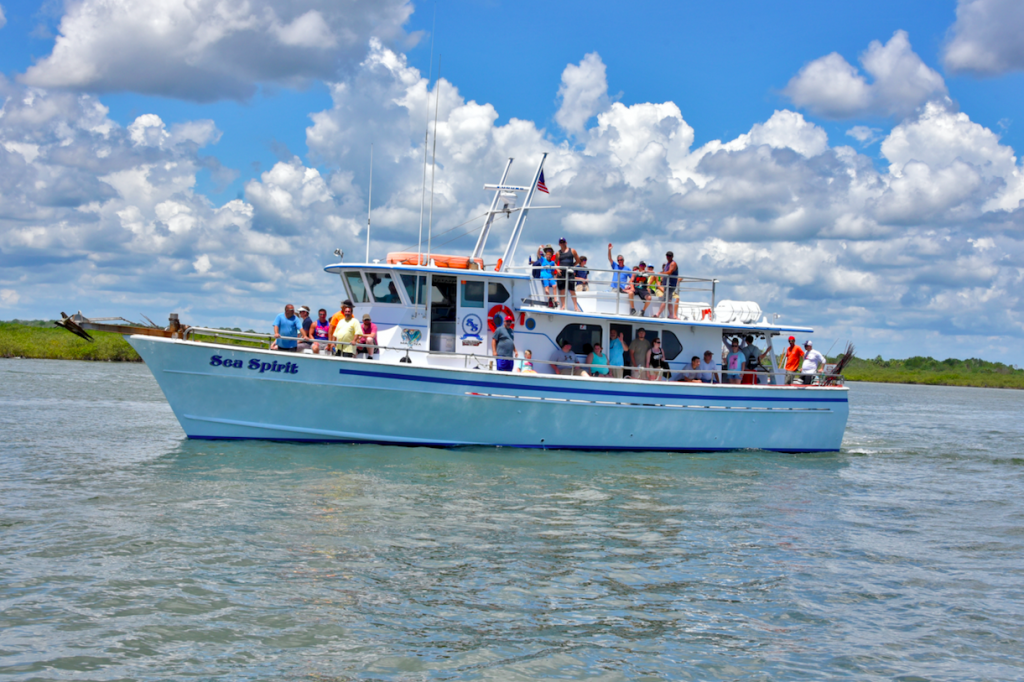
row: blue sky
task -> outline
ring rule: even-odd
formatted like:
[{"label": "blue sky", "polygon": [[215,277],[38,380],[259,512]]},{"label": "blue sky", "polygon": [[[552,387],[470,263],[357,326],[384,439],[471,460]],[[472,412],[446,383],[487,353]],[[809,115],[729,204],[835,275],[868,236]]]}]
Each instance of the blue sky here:
[{"label": "blue sky", "polygon": [[[514,173],[527,174],[540,151],[550,152],[548,183],[564,211],[532,220],[527,239],[552,241],[556,232],[598,256],[609,240],[634,261],[673,247],[687,272],[721,277],[731,298],[752,299],[791,322],[815,326],[822,337],[853,339],[864,354],[986,357],[1014,362],[1024,325],[1021,285],[1024,182],[1018,150],[1024,147],[1024,9],[1009,0],[882,3],[557,3],[454,0],[432,4],[385,0],[375,2],[120,0],[39,3],[0,1],[4,114],[0,121],[0,317],[51,318],[60,309],[157,317],[173,309],[195,323],[263,327],[285,299],[332,307],[337,286],[318,270],[336,246],[362,253],[369,143],[375,144],[375,255],[407,245],[416,233],[428,67],[442,68],[437,226],[441,230],[473,217],[484,200],[478,186],[499,173],[505,156],[517,156]],[[471,249],[472,236],[450,246]]]}]

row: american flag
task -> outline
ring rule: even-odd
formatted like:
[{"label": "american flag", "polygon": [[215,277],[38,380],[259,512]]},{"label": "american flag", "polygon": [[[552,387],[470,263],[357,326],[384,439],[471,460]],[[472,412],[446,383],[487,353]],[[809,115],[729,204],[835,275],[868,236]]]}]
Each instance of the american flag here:
[{"label": "american flag", "polygon": [[538,181],[537,186],[537,190],[545,193],[549,193],[545,183],[543,171],[541,171]]}]

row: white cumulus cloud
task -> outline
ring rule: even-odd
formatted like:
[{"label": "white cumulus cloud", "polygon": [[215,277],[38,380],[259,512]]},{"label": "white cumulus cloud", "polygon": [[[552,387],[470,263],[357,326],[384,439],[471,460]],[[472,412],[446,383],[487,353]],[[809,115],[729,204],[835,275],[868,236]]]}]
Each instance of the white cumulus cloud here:
[{"label": "white cumulus cloud", "polygon": [[912,114],[917,107],[932,99],[944,97],[947,93],[944,81],[938,73],[927,66],[912,49],[906,31],[898,30],[886,44],[874,40],[860,57],[860,61],[871,82],[839,54],[833,53],[806,64],[791,80],[783,92],[797,105],[824,117],[842,119],[869,115],[903,117]]},{"label": "white cumulus cloud", "polygon": [[567,65],[563,73],[558,94],[561,104],[555,115],[556,122],[567,132],[578,133],[583,131],[587,122],[594,116],[608,108],[608,104],[606,68],[597,51],[586,55],[579,65]]},{"label": "white cumulus cloud", "polygon": [[95,92],[128,91],[202,101],[248,98],[260,82],[299,84],[308,78],[335,78],[338,68],[353,65],[364,55],[366,42],[372,35],[389,42],[404,36],[403,26],[413,10],[409,0],[216,0],[82,0],[67,4],[52,53],[29,68],[20,78],[29,85]]},{"label": "white cumulus cloud", "polygon": [[992,75],[1024,69],[1024,4],[1018,0],[959,0],[956,12],[957,18],[950,32],[951,36],[943,49],[943,62],[950,72],[970,72],[983,75]]}]

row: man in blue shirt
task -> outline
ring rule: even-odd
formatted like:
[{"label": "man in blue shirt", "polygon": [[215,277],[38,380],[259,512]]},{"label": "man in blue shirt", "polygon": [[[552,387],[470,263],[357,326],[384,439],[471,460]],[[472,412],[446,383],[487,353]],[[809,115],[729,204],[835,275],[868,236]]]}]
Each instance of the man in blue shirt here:
[{"label": "man in blue shirt", "polygon": [[296,352],[298,343],[297,338],[300,334],[299,331],[302,325],[302,321],[294,312],[294,306],[291,304],[286,304],[284,314],[278,314],[273,323],[276,348],[272,347],[275,350],[290,352]]},{"label": "man in blue shirt", "polygon": [[615,329],[611,329],[609,333],[609,349],[608,354],[610,369],[612,377],[620,379],[623,377],[624,353],[625,350],[619,332]]},{"label": "man in blue shirt", "polygon": [[622,254],[618,255],[614,261],[612,257],[612,243],[608,244],[608,259],[612,270],[614,271],[611,286],[613,290],[625,291],[630,281],[630,269],[625,263]]}]

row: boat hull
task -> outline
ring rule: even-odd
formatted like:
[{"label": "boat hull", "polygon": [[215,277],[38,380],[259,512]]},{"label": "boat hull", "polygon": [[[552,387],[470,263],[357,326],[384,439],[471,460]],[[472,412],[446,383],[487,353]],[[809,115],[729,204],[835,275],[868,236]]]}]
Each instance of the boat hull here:
[{"label": "boat hull", "polygon": [[759,449],[793,452],[839,450],[848,416],[848,390],[842,387],[729,386],[612,380],[453,369],[297,354],[132,335],[128,340],[149,366],[188,438],[353,442],[443,446],[479,445],[553,449],[701,451]]}]

